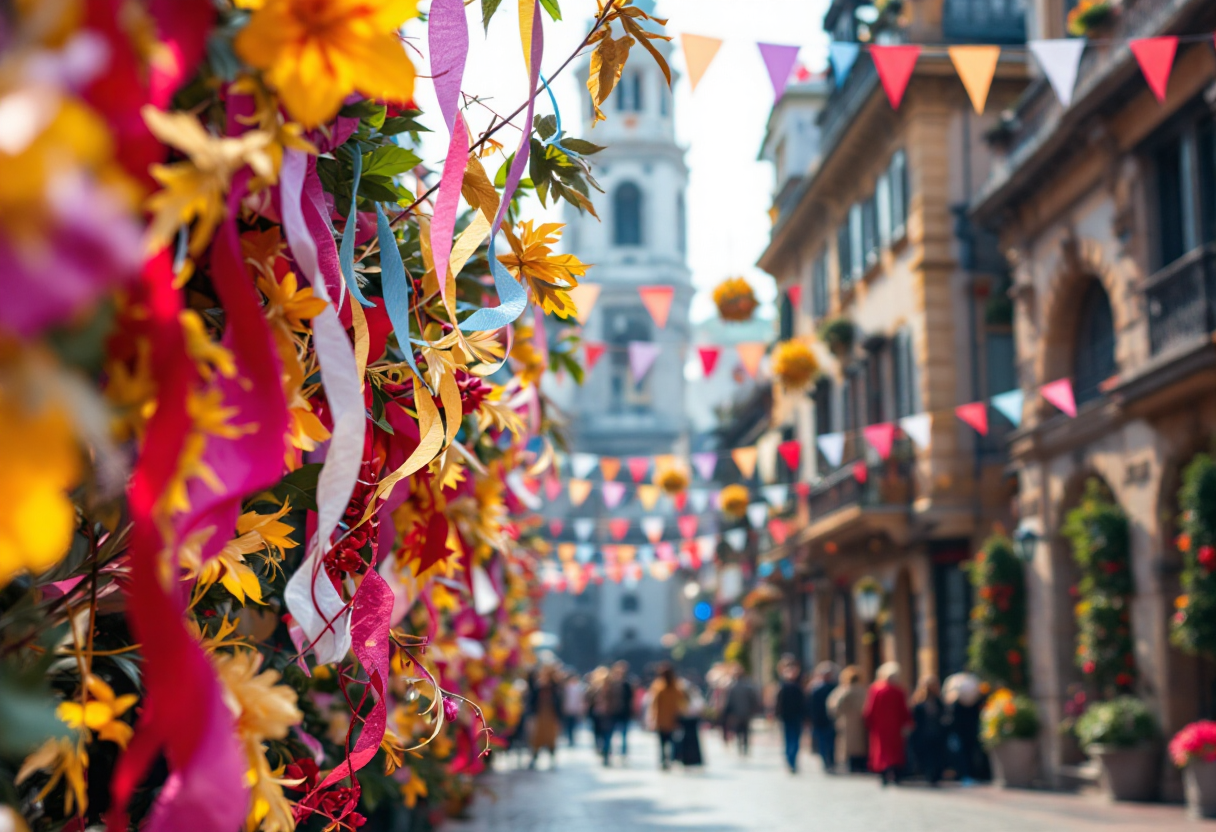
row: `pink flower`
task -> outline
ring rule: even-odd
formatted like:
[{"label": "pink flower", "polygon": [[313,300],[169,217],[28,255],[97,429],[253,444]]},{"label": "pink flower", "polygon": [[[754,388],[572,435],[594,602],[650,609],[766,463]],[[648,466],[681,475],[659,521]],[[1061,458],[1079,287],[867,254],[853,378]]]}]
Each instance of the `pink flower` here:
[{"label": "pink flower", "polygon": [[460,705],[459,701],[451,697],[443,697],[443,708],[445,720],[449,721],[453,721],[458,718],[460,710]]},{"label": "pink flower", "polygon": [[1216,721],[1202,720],[1187,725],[1176,734],[1169,744],[1169,754],[1178,767],[1184,767],[1193,759],[1197,758],[1209,762],[1216,761]]}]

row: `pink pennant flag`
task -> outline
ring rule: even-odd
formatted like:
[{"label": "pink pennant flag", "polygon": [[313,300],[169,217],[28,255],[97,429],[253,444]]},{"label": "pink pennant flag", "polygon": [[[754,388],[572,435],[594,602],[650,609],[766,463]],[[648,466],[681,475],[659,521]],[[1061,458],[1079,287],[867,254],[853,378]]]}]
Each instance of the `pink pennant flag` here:
[{"label": "pink pennant flag", "polygon": [[988,434],[988,415],[986,402],[980,401],[957,406],[955,412],[958,418],[970,426],[983,436]]},{"label": "pink pennant flag", "polygon": [[785,522],[779,518],[772,518],[768,524],[768,529],[774,541],[778,545],[782,545],[786,540],[788,536],[788,528]]},{"label": "pink pennant flag", "polygon": [[796,474],[800,471],[801,452],[802,446],[798,440],[789,440],[781,443],[778,447],[778,452],[791,471]]},{"label": "pink pennant flag", "polygon": [[1042,385],[1039,390],[1040,394],[1045,399],[1070,417],[1075,418],[1077,411],[1073,387],[1070,379],[1064,378]]},{"label": "pink pennant flag", "polygon": [[544,485],[546,499],[551,502],[556,501],[560,497],[562,490],[562,485],[560,479],[555,476],[545,478]]},{"label": "pink pennant flag", "polygon": [[856,481],[862,484],[866,483],[868,479],[868,469],[865,463],[860,461],[853,464],[852,469],[853,475]]},{"label": "pink pennant flag", "polygon": [[920,47],[912,44],[900,45],[870,46],[870,53],[878,75],[892,108],[898,110],[920,53]]},{"label": "pink pennant flag", "polygon": [[674,296],[674,286],[641,286],[638,290],[642,302],[656,324],[660,328],[665,328]]},{"label": "pink pennant flag", "polygon": [[658,357],[660,350],[659,344],[648,341],[637,341],[628,343],[628,351],[631,373],[634,382],[639,383],[644,379]]},{"label": "pink pennant flag", "polygon": [[1178,39],[1175,35],[1131,40],[1129,46],[1139,65],[1146,81],[1159,102],[1165,102],[1168,84],[1177,49]]},{"label": "pink pennant flag", "polygon": [[800,47],[796,46],[765,43],[757,43],[758,47],[769,74],[776,99],[781,99],[797,59]]},{"label": "pink pennant flag", "polygon": [[744,342],[736,345],[736,349],[743,367],[751,378],[756,378],[763,358],[767,350],[767,345],[762,342]]},{"label": "pink pennant flag", "polygon": [[810,497],[811,484],[807,482],[799,482],[794,485],[794,490],[798,497],[804,500]]},{"label": "pink pennant flag", "polygon": [[606,507],[613,510],[619,506],[626,492],[626,486],[622,483],[614,481],[602,482],[601,489]]},{"label": "pink pennant flag", "polygon": [[665,528],[665,520],[661,517],[644,517],[641,521],[641,525],[644,533],[649,541],[653,544],[657,544],[661,541]]},{"label": "pink pennant flag", "polygon": [[556,538],[560,537],[564,528],[564,522],[559,518],[554,518],[549,521],[549,530],[552,538]]},{"label": "pink pennant flag", "polygon": [[609,521],[609,530],[611,535],[614,540],[621,541],[627,536],[631,522],[626,518],[614,518]]},{"label": "pink pennant flag", "polygon": [[802,285],[798,283],[794,283],[788,287],[787,294],[793,310],[801,310],[802,294]]},{"label": "pink pennant flag", "polygon": [[627,465],[632,479],[634,483],[641,483],[646,477],[649,471],[650,465],[650,459],[647,457],[632,457],[627,460]]},{"label": "pink pennant flag", "polygon": [[687,540],[690,540],[696,536],[699,519],[696,515],[684,515],[677,518],[678,527],[682,537]]},{"label": "pink pennant flag", "polygon": [[530,493],[534,495],[539,495],[542,485],[540,479],[535,477],[523,477],[523,484]]},{"label": "pink pennant flag", "polygon": [[606,350],[606,345],[601,342],[584,341],[584,355],[585,373],[589,375]]},{"label": "pink pennant flag", "polygon": [[660,560],[666,562],[671,562],[676,560],[674,546],[669,540],[656,544],[656,557]]},{"label": "pink pennant flag", "polygon": [[721,347],[714,345],[702,345],[697,347],[697,351],[700,359],[704,377],[708,378],[712,376],[721,354]]},{"label": "pink pennant flag", "polygon": [[673,503],[677,511],[681,512],[685,511],[688,500],[688,495],[687,491],[682,491],[672,495]]},{"label": "pink pennant flag", "polygon": [[875,450],[883,461],[890,456],[897,428],[894,423],[880,423],[867,426],[862,430],[867,441]]},{"label": "pink pennant flag", "polygon": [[699,452],[691,455],[692,462],[702,480],[709,481],[713,479],[717,463],[717,454],[713,452]]}]

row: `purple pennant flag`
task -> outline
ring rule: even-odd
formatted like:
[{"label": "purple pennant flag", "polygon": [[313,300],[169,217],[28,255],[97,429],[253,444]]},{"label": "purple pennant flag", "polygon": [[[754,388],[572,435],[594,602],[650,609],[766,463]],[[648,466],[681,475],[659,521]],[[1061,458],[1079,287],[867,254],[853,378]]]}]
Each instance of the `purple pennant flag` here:
[{"label": "purple pennant flag", "polygon": [[716,467],[717,461],[717,454],[714,452],[700,452],[691,455],[691,459],[696,469],[702,480],[712,481]]},{"label": "purple pennant flag", "polygon": [[614,509],[619,506],[626,492],[626,487],[624,483],[613,481],[607,481],[602,484],[602,493],[606,507],[610,509]]},{"label": "purple pennant flag", "polygon": [[660,347],[657,343],[646,341],[629,342],[628,351],[631,373],[635,383],[640,383],[652,367],[660,352]]},{"label": "purple pennant flag", "polygon": [[796,46],[762,43],[757,43],[770,76],[776,100],[781,98],[787,85],[788,80],[797,60],[800,47]]}]

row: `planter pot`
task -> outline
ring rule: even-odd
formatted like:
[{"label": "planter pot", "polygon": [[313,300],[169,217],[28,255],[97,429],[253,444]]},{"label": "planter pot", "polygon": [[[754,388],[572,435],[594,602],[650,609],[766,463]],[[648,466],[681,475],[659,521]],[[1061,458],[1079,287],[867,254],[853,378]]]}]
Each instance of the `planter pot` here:
[{"label": "planter pot", "polygon": [[1010,739],[1002,742],[992,750],[994,781],[1000,786],[1006,788],[1029,788],[1036,775],[1038,767],[1037,744],[1034,739]]},{"label": "planter pot", "polygon": [[1216,762],[1198,760],[1190,762],[1183,770],[1183,781],[1188,813],[1192,818],[1216,818]]},{"label": "planter pot", "polygon": [[1161,754],[1155,742],[1128,748],[1121,748],[1102,746],[1091,746],[1088,751],[1100,763],[1100,781],[1107,794],[1115,801],[1148,801],[1157,798],[1159,787]]}]

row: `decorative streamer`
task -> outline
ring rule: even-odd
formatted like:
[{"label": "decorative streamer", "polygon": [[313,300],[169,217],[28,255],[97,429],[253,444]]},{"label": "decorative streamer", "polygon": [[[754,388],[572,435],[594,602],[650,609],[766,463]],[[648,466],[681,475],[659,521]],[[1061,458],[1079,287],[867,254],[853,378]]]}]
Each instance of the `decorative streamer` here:
[{"label": "decorative streamer", "polygon": [[374,303],[368,300],[362,293],[355,277],[353,264],[355,239],[357,235],[357,199],[362,169],[362,155],[357,143],[351,146],[351,152],[353,172],[352,177],[352,193],[350,206],[343,232],[339,252],[339,263],[346,286],[355,300],[364,307],[375,307]]},{"label": "decorative streamer", "polygon": [[[432,0],[428,23],[428,44],[430,51],[430,65],[437,102],[450,136],[430,229],[430,241],[437,283],[444,303],[448,303],[448,266],[463,180],[468,158],[469,140],[467,128],[459,107],[461,86],[469,49],[469,34],[462,0]],[[509,192],[504,201],[509,202]]]},{"label": "decorative streamer", "polygon": [[389,222],[381,205],[376,203],[377,233],[380,252],[381,277],[385,308],[398,340],[399,345],[406,361],[416,377],[422,378],[415,361],[410,335],[410,315],[409,296],[411,289],[397,243]]}]

